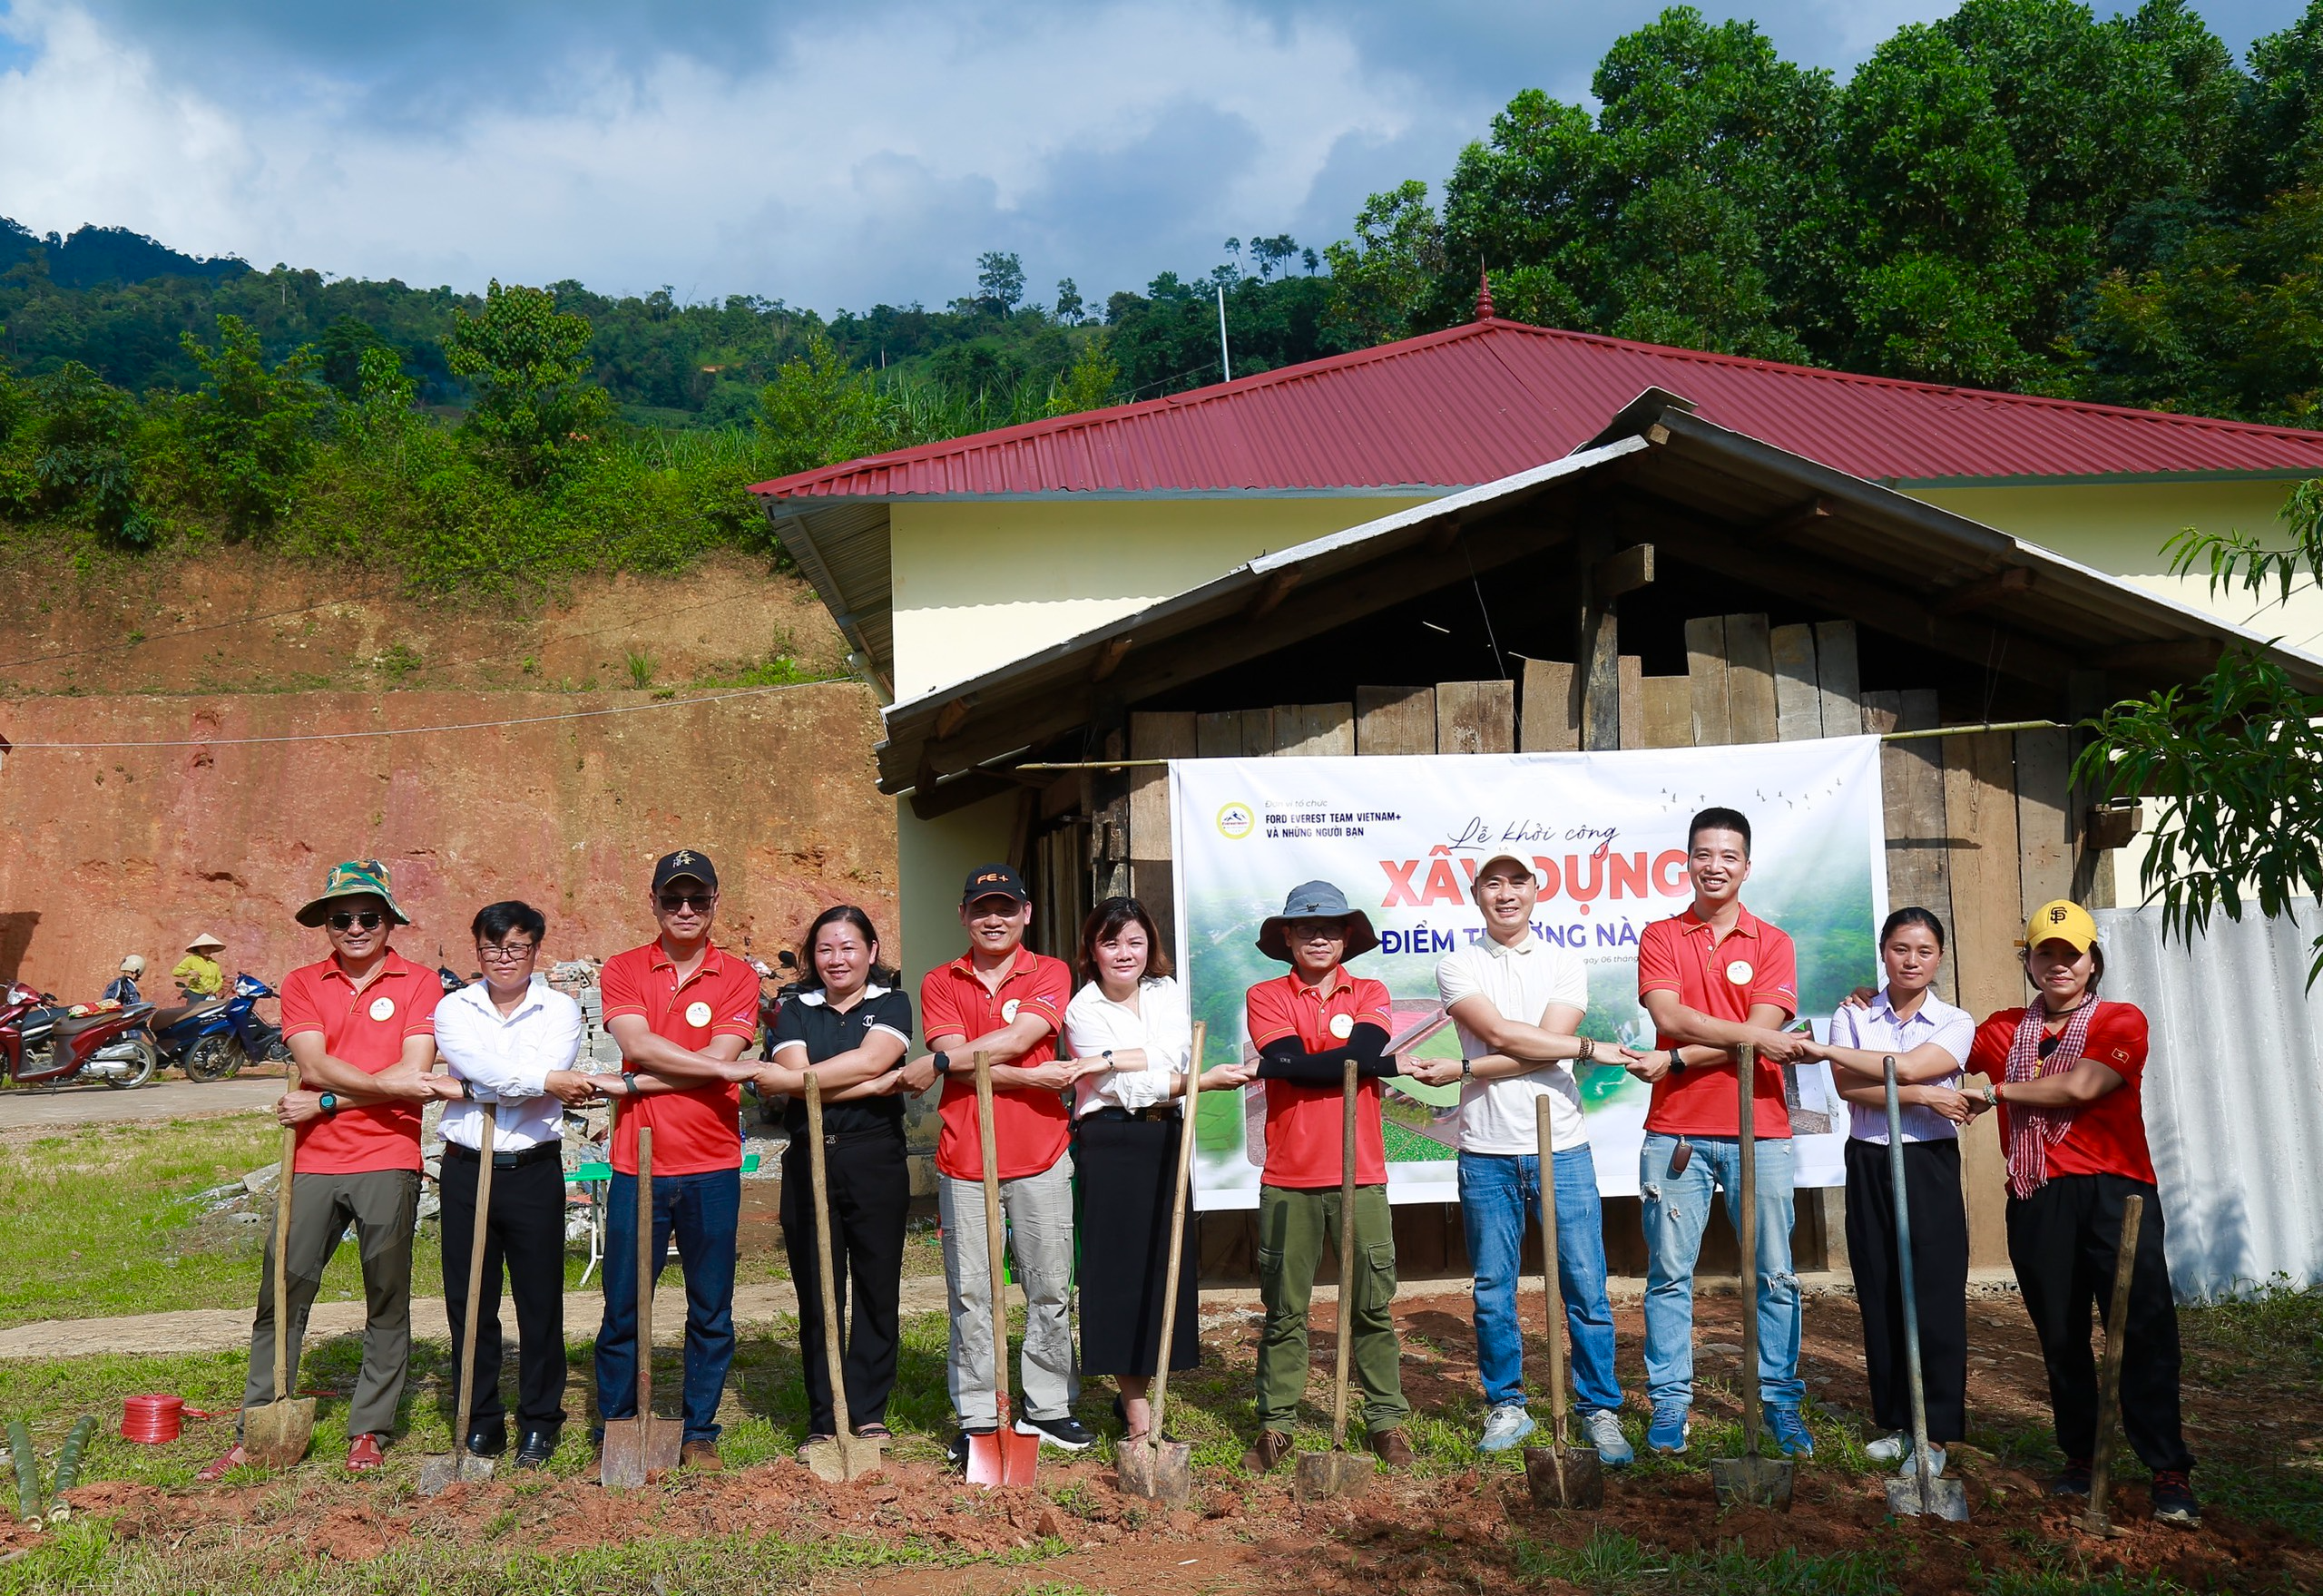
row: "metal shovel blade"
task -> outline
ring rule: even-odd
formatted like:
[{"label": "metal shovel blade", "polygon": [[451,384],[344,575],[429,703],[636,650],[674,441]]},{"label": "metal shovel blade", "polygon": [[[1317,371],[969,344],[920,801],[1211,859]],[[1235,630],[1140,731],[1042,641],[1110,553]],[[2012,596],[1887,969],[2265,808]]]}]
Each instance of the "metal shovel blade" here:
[{"label": "metal shovel blade", "polygon": [[1027,1485],[1034,1483],[1039,1444],[1038,1436],[1016,1434],[1004,1410],[996,1428],[991,1434],[968,1436],[969,1453],[966,1477],[968,1483],[987,1487]]},{"label": "metal shovel blade", "polygon": [[1711,1460],[1709,1466],[1715,1495],[1720,1505],[1749,1504],[1789,1511],[1792,1503],[1795,1468],[1790,1461],[1769,1458],[1753,1454],[1739,1458]]},{"label": "metal shovel blade", "polygon": [[606,1487],[640,1488],[679,1466],[684,1425],[680,1420],[642,1416],[606,1423],[600,1467],[600,1483]]},{"label": "metal shovel blade", "polygon": [[881,1449],[876,1440],[845,1434],[833,1439],[810,1441],[800,1450],[799,1460],[818,1478],[830,1483],[851,1481],[877,1473],[883,1466]]},{"label": "metal shovel blade", "polygon": [[1967,1522],[1971,1515],[1964,1484],[1960,1480],[1932,1476],[1926,1482],[1927,1489],[1924,1497],[1923,1483],[1916,1472],[1911,1472],[1885,1481],[1887,1508],[1892,1516],[1934,1516],[1953,1522]]},{"label": "metal shovel blade", "polygon": [[1300,1454],[1296,1460],[1293,1497],[1301,1503],[1333,1498],[1356,1498],[1364,1494],[1376,1476],[1377,1464],[1373,1456],[1343,1451]]},{"label": "metal shovel blade", "polygon": [[459,1454],[431,1457],[422,1466],[417,1486],[417,1493],[425,1497],[434,1497],[456,1483],[486,1482],[494,1476],[495,1460],[467,1453],[463,1449]]},{"label": "metal shovel blade", "polygon": [[1181,1506],[1191,1499],[1193,1486],[1191,1472],[1191,1443],[1164,1441],[1153,1445],[1142,1442],[1124,1444],[1117,1452],[1118,1488],[1127,1493]]},{"label": "metal shovel blade", "polygon": [[314,1429],[316,1403],[311,1397],[281,1398],[264,1405],[247,1409],[243,1415],[243,1448],[251,1460],[271,1469],[286,1469],[296,1465],[307,1454]]},{"label": "metal shovel blade", "polygon": [[1583,1447],[1525,1447],[1523,1452],[1529,1492],[1534,1506],[1564,1509],[1592,1509],[1603,1506],[1604,1483],[1601,1460],[1595,1450]]}]

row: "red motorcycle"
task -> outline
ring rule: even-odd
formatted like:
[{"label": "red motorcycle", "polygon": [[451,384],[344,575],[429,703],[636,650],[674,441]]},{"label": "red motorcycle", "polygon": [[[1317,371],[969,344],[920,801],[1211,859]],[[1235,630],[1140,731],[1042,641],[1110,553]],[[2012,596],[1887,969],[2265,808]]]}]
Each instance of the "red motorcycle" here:
[{"label": "red motorcycle", "polygon": [[95,1081],[123,1090],[150,1082],[160,1063],[159,1054],[147,1028],[155,1005],[142,1001],[78,1015],[21,983],[12,984],[0,1008],[0,1072],[17,1085],[59,1085],[77,1081]]}]

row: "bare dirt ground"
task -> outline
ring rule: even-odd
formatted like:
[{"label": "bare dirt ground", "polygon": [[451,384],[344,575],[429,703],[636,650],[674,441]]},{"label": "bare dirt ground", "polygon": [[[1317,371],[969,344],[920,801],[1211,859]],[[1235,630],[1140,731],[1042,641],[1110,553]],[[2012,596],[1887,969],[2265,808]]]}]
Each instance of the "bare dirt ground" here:
[{"label": "bare dirt ground", "polygon": [[[1685,1467],[1654,1464],[1612,1478],[1601,1513],[1563,1513],[1534,1509],[1508,1459],[1461,1472],[1385,1476],[1360,1503],[1301,1506],[1291,1499],[1289,1468],[1260,1480],[1209,1469],[1191,1509],[1171,1513],[1115,1492],[1109,1464],[1044,1455],[1037,1488],[984,1493],[926,1462],[901,1462],[874,1480],[828,1486],[787,1460],[716,1475],[686,1474],[637,1493],[607,1493],[582,1478],[496,1480],[424,1501],[382,1481],[354,1482],[311,1463],[287,1480],[175,1493],[116,1481],[83,1486],[69,1498],[80,1513],[112,1516],[115,1538],[186,1555],[231,1545],[257,1581],[314,1558],[362,1562],[436,1543],[554,1556],[656,1537],[776,1536],[795,1543],[909,1547],[995,1560],[959,1569],[816,1570],[811,1587],[940,1596],[1053,1588],[1173,1593],[1284,1591],[1471,1592],[1521,1581],[1555,1591],[1558,1553],[1606,1531],[1674,1555],[1739,1548],[1759,1559],[1884,1551],[1897,1588],[1916,1594],[1965,1590],[1974,1572],[2073,1568],[2081,1580],[2160,1578],[2191,1590],[2301,1590],[2323,1587],[2323,1550],[2214,1493],[2197,1532],[2162,1529],[2148,1518],[2141,1471],[2116,1493],[2117,1539],[2096,1540],[2042,1495],[2047,1417],[2044,1376],[2019,1306],[1997,1292],[1973,1301],[1972,1433],[1986,1445],[1955,1449],[1952,1472],[1966,1483],[1975,1517],[1963,1526],[1888,1522],[1878,1476],[1850,1466],[1835,1439],[1800,1474],[1793,1512],[1718,1508],[1701,1462],[1730,1444],[1737,1299],[1710,1295],[1698,1304],[1697,1436]],[[2197,1448],[2244,1468],[2312,1469],[2323,1413],[2313,1385],[2281,1368],[2190,1365],[2186,1397]],[[1399,1302],[1408,1397],[1422,1414],[1468,1395],[1475,1373],[1465,1297],[1433,1296]],[[1823,1414],[1843,1426],[1861,1395],[1859,1324],[1851,1300],[1831,1295],[1811,1300],[1802,1364]],[[1253,1315],[1206,1313],[1206,1350],[1240,1376],[1255,1357]],[[1624,1376],[1638,1368],[1639,1312],[1617,1309]],[[1334,1346],[1326,1332],[1314,1337],[1319,1394]]]}]

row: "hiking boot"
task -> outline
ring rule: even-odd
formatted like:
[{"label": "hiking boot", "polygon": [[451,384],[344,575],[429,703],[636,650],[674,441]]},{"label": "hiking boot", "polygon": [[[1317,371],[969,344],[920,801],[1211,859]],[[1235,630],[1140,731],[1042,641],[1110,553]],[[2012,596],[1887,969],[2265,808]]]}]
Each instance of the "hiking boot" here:
[{"label": "hiking boot", "polygon": [[1633,1449],[1622,1432],[1617,1414],[1610,1409],[1595,1409],[1581,1415],[1581,1429],[1586,1443],[1595,1450],[1603,1464],[1609,1466],[1625,1466],[1634,1460]]},{"label": "hiking boot", "polygon": [[1495,1407],[1491,1412],[1475,1448],[1482,1453],[1495,1453],[1514,1447],[1534,1432],[1536,1425],[1523,1404],[1510,1404]]},{"label": "hiking boot", "polygon": [[1416,1463],[1416,1455],[1405,1432],[1400,1426],[1376,1433],[1368,1438],[1371,1448],[1384,1464],[1391,1468],[1409,1468]]},{"label": "hiking boot", "polygon": [[2046,1494],[2060,1497],[2088,1497],[2092,1488],[2092,1464],[2087,1459],[2070,1459],[2060,1472],[2050,1480],[2046,1487]]},{"label": "hiking boot", "polygon": [[2151,1497],[2156,1520],[2177,1527],[2192,1528],[2200,1523],[2199,1505],[2191,1489],[2188,1472],[2181,1470],[2158,1470],[2153,1473],[2151,1489]]},{"label": "hiking boot", "polygon": [[1686,1452],[1690,1427],[1690,1406],[1684,1404],[1671,1403],[1655,1405],[1646,1437],[1648,1450],[1660,1455],[1671,1456],[1681,1455]]},{"label": "hiking boot", "polygon": [[1260,1474],[1269,1472],[1292,1452],[1293,1439],[1287,1431],[1262,1429],[1252,1449],[1245,1454],[1241,1460],[1241,1467],[1248,1472]]},{"label": "hiking boot", "polygon": [[681,1448],[680,1467],[703,1472],[718,1472],[723,1469],[724,1464],[714,1441],[706,1439],[683,1442]]},{"label": "hiking boot", "polygon": [[1811,1458],[1814,1454],[1814,1442],[1797,1405],[1789,1404],[1769,1405],[1766,1410],[1767,1429],[1784,1454],[1793,1457]]},{"label": "hiking boot", "polygon": [[1017,1435],[1037,1436],[1042,1444],[1069,1452],[1083,1451],[1094,1444],[1097,1436],[1071,1414],[1053,1419],[1042,1419],[1021,1415],[1014,1419],[1013,1429]]}]

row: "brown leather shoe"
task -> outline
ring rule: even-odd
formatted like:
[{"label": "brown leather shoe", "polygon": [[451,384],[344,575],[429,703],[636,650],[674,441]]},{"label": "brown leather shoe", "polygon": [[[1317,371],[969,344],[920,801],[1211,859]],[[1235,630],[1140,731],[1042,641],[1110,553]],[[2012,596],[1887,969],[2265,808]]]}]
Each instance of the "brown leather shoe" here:
[{"label": "brown leather shoe", "polygon": [[708,1440],[698,1440],[682,1443],[679,1466],[706,1472],[719,1472],[724,1467],[722,1459],[714,1443]]},{"label": "brown leather shoe", "polygon": [[1253,1448],[1245,1454],[1240,1465],[1248,1472],[1260,1474],[1269,1472],[1291,1452],[1293,1442],[1289,1433],[1273,1429],[1262,1429]]},{"label": "brown leather shoe", "polygon": [[1397,1426],[1370,1436],[1370,1444],[1375,1453],[1387,1466],[1393,1468],[1411,1467],[1416,1463],[1416,1455],[1404,1430]]}]

